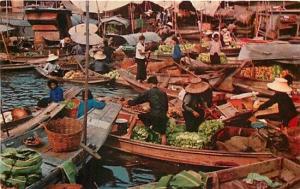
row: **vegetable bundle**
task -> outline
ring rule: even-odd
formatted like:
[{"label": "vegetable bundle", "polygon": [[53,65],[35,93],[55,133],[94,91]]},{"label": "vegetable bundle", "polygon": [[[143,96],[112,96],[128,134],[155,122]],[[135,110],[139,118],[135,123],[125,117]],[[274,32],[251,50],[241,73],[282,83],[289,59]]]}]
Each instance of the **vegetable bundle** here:
[{"label": "vegetable bundle", "polygon": [[117,79],[121,76],[120,75],[117,70],[112,70],[114,71],[110,71],[109,73],[104,74],[105,77],[109,77],[111,79]]},{"label": "vegetable bundle", "polygon": [[[203,63],[207,63],[207,64],[211,63],[210,57],[210,53],[200,53],[198,57],[197,56],[197,60],[203,62]],[[221,64],[226,64],[228,61],[226,55],[224,53],[220,53],[220,60]]]},{"label": "vegetable bundle", "polygon": [[160,143],[161,141],[161,139],[160,134],[147,127],[140,125],[138,125],[134,127],[133,132],[132,139],[137,140],[148,142],[156,143]]}]

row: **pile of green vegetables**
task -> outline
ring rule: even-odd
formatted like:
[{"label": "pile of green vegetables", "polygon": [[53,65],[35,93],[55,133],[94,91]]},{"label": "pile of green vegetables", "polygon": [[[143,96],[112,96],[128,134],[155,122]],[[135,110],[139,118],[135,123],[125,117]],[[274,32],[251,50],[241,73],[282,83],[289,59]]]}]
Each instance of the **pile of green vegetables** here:
[{"label": "pile of green vegetables", "polygon": [[[197,56],[197,60],[202,62],[205,63],[210,64],[211,62],[210,57],[210,53],[200,53],[198,57]],[[226,64],[228,61],[226,55],[224,53],[220,53],[220,60],[221,64]]]},{"label": "pile of green vegetables", "polygon": [[[220,129],[224,128],[223,122],[216,120],[208,120],[203,122],[199,127],[198,132],[187,132],[185,125],[177,125],[174,119],[170,118],[167,125],[166,132],[167,140],[169,145],[184,148],[202,149],[210,145],[212,138]],[[133,135],[132,139],[137,140],[148,142],[156,143],[160,143],[161,138],[159,134],[148,128],[143,126],[138,125],[133,130]]]},{"label": "pile of green vegetables", "polygon": [[25,149],[5,148],[0,156],[0,179],[2,183],[9,187],[12,186],[17,186],[18,189],[22,189],[36,182],[41,179],[42,174],[41,173],[42,158],[40,154],[34,150],[23,148]]},{"label": "pile of green vegetables", "polygon": [[[161,45],[157,48],[159,49],[155,51],[154,54],[155,55],[171,55],[172,53],[173,46],[171,45]],[[186,50],[188,51],[194,48],[195,45],[193,44],[187,43],[185,44],[181,44],[179,45],[182,52],[185,52]]]},{"label": "pile of green vegetables", "polygon": [[112,70],[114,71],[110,71],[109,73],[104,74],[105,77],[109,77],[111,79],[117,79],[121,76],[120,75],[117,70]]}]

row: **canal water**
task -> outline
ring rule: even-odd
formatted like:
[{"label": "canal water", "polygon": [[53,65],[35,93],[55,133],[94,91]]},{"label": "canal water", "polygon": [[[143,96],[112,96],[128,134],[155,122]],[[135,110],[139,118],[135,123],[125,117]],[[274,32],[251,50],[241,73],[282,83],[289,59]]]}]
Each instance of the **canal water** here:
[{"label": "canal water", "polygon": [[[120,188],[126,188],[155,181],[157,181],[161,176],[178,172],[182,170],[187,170],[192,169],[198,171],[207,171],[203,168],[197,167],[192,167],[159,161],[124,153],[109,149],[103,148],[101,151],[102,161],[97,161],[93,160],[89,162],[87,167],[80,173],[79,181],[85,185],[85,188],[97,188],[101,189]],[[39,76],[39,74],[33,70],[27,70],[25,71],[11,71],[1,72],[1,96],[4,111],[19,106],[26,106],[30,107],[35,106],[38,100],[48,95],[47,80]],[[115,96],[130,97],[134,96],[138,93],[130,89],[117,86],[111,86],[91,85],[89,86],[95,97]],[[74,84],[60,84],[65,89],[66,89]]]}]

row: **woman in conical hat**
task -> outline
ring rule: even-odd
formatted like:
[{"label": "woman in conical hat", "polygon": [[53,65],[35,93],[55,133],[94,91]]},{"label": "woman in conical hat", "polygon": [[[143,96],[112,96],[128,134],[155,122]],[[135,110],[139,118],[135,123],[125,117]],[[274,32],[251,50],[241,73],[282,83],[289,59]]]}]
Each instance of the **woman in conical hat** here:
[{"label": "woman in conical hat", "polygon": [[264,118],[269,119],[280,122],[284,125],[282,126],[293,127],[297,127],[299,124],[299,117],[295,106],[292,100],[288,94],[292,91],[292,89],[288,84],[287,80],[283,78],[274,78],[276,79],[272,82],[267,84],[268,88],[275,92],[275,94],[267,101],[261,105],[258,109],[258,110],[262,110],[267,108],[277,103],[279,111],[278,114],[269,116],[259,116],[256,118]]},{"label": "woman in conical hat", "polygon": [[104,51],[99,51],[95,53],[93,57],[94,57],[95,60],[93,66],[92,64],[92,69],[96,72],[103,74],[107,73],[108,71],[109,73],[109,68],[106,62],[106,55],[102,52]]},{"label": "woman in conical hat", "polygon": [[210,107],[212,104],[212,90],[210,86],[207,82],[205,82],[198,78],[194,78],[196,79],[191,80],[190,84],[185,88],[186,93],[183,99],[183,106],[182,104],[183,111],[183,115],[185,120],[187,131],[193,132],[197,132],[198,130],[199,125],[204,121],[205,117],[205,109]]},{"label": "woman in conical hat", "polygon": [[60,68],[60,67],[57,63],[57,61],[59,57],[54,54],[49,54],[47,60],[48,63],[44,66],[43,70],[48,74],[54,76],[62,77],[63,76],[63,72]]}]

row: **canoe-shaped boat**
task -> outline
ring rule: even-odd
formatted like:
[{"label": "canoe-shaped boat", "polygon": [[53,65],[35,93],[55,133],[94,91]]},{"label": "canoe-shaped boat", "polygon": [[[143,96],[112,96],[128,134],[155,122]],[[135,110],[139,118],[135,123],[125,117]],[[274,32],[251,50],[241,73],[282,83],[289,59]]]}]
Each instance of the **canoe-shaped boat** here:
[{"label": "canoe-shaped boat", "polygon": [[[21,135],[25,132],[35,128],[36,127],[43,122],[52,118],[56,115],[65,107],[65,103],[55,103],[53,102],[45,108],[37,112],[31,117],[27,119],[20,123],[19,121],[14,122],[9,124],[13,127],[7,128],[8,129],[9,137],[7,134],[7,130],[2,130],[2,129],[6,128],[6,126],[2,128],[1,127],[1,141],[4,140]],[[72,87],[64,92],[64,98],[67,99],[71,99],[77,95],[81,90],[80,88],[76,87]]]},{"label": "canoe-shaped boat", "polygon": [[[49,79],[54,80],[61,82],[79,83],[83,84],[84,82],[85,84],[84,78],[77,78],[71,79],[60,77],[48,75],[43,69],[41,66],[35,66],[35,68],[39,74],[40,73],[43,76]],[[111,79],[100,74],[91,70],[89,70],[89,79],[88,83],[91,84],[102,84],[107,83],[111,81]]]},{"label": "canoe-shaped boat", "polygon": [[[61,167],[64,162],[68,160],[72,161],[76,166],[77,170],[81,168],[84,162],[89,160],[88,154],[82,147],[75,151],[59,153],[53,151],[49,145],[47,136],[45,131],[43,127],[38,128],[27,132],[20,136],[16,137],[3,141],[2,141],[1,145],[2,149],[10,147],[24,147],[23,140],[31,136],[35,133],[41,138],[42,144],[36,147],[28,147],[41,153],[43,158],[42,169],[42,179],[35,183],[27,187],[26,189],[37,189],[46,188],[47,185],[56,183],[63,180],[62,168]],[[93,144],[95,147],[95,152],[97,152],[104,143],[107,137],[111,130],[112,125],[119,112],[121,108],[120,105],[113,103],[107,103],[104,109],[100,110],[96,109],[91,110],[88,114],[87,131],[87,144]],[[84,119],[80,119],[81,121]]]},{"label": "canoe-shaped boat", "polygon": [[282,185],[275,188],[282,189],[295,189],[300,188],[300,165],[287,159],[283,158],[277,158],[275,159],[269,160],[248,165],[221,170],[210,173],[208,173],[210,179],[208,179],[208,188],[219,189],[231,189],[238,188],[242,189],[255,188],[257,187],[254,185],[249,185],[242,181],[248,176],[249,173],[257,173],[269,177],[272,181],[276,180],[280,180]]},{"label": "canoe-shaped boat", "polygon": [[[112,132],[109,136],[105,145],[108,147],[129,153],[155,159],[172,162],[186,164],[195,165],[199,165],[215,167],[228,167],[244,165],[259,162],[265,160],[275,158],[272,154],[268,152],[257,153],[251,152],[231,152],[212,150],[208,150],[186,149],[165,145],[156,144],[150,143],[129,139],[124,138],[119,135],[114,126]],[[118,118],[121,118],[129,120],[132,115],[123,113],[124,114],[119,114]],[[254,132],[253,129],[242,129],[245,136],[252,132]],[[231,127],[232,130],[238,130],[236,131],[232,131],[229,133],[240,133],[239,128],[235,127]]]}]

